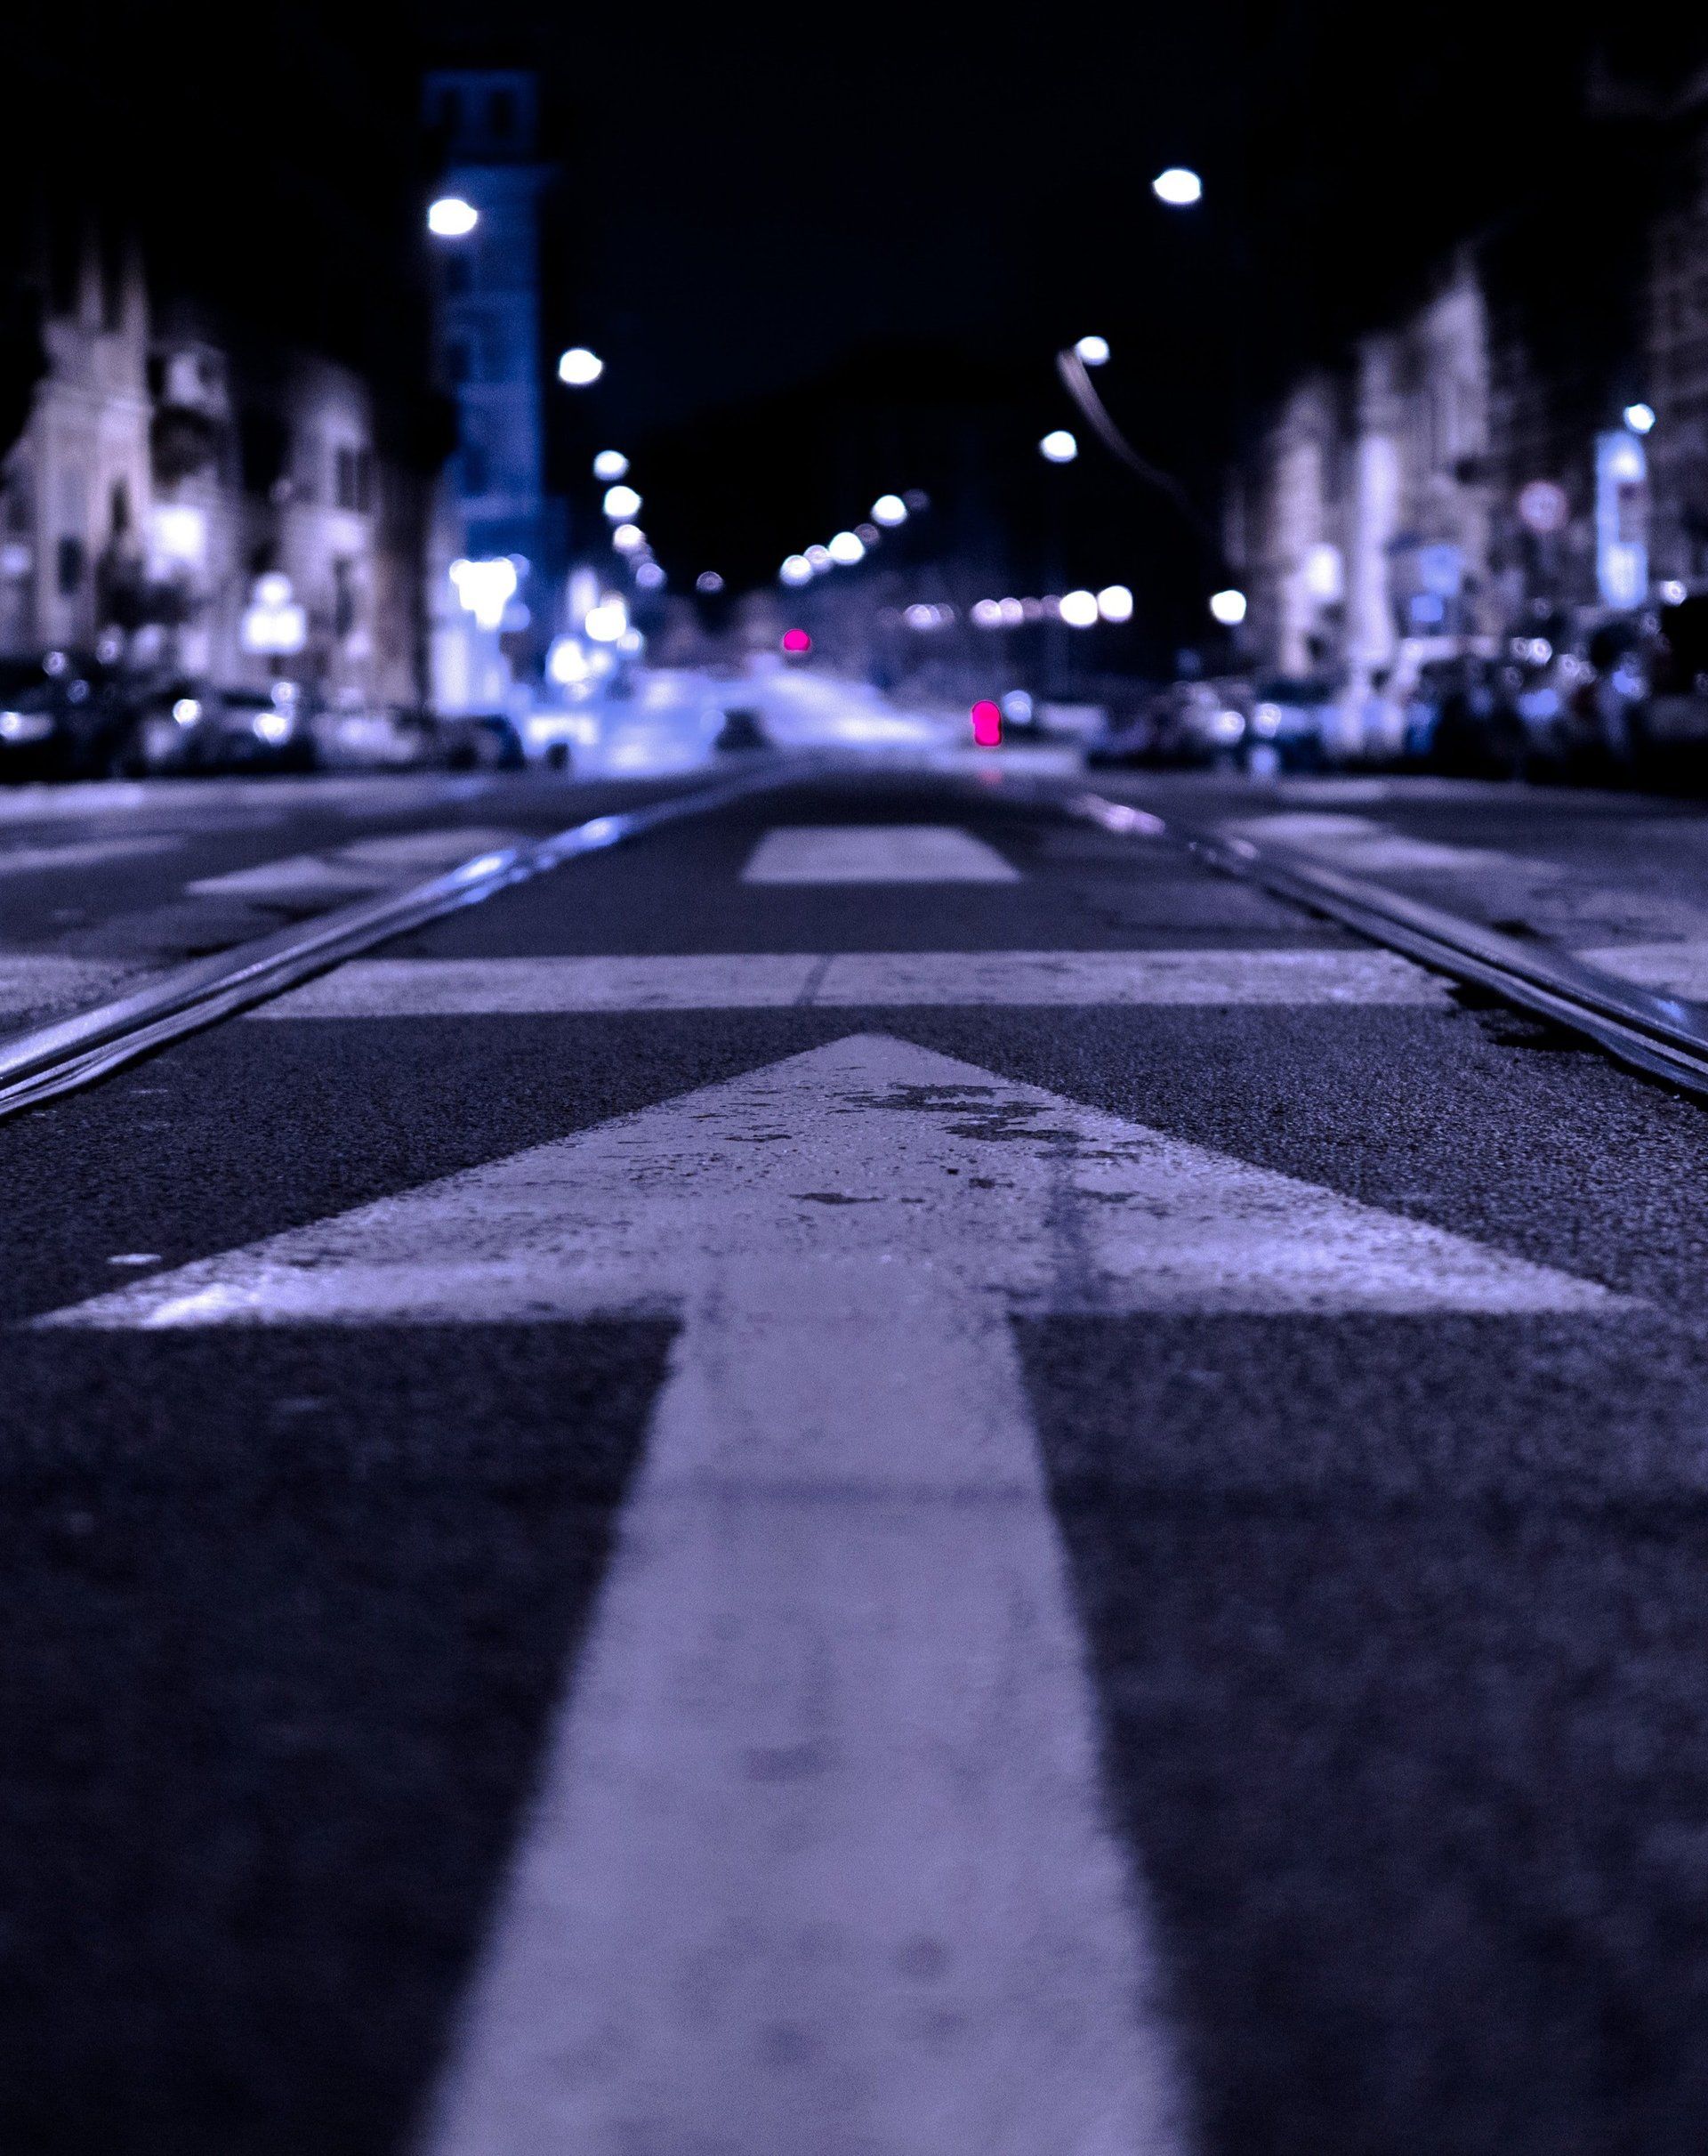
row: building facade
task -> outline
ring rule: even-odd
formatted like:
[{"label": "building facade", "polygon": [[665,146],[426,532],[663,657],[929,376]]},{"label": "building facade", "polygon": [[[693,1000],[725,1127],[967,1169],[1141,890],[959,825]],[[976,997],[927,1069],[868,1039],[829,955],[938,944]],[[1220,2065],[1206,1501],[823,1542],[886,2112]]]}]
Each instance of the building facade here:
[{"label": "building facade", "polygon": [[[560,510],[545,497],[539,271],[540,200],[552,173],[537,157],[537,87],[533,75],[522,70],[461,69],[434,72],[425,79],[423,117],[439,155],[440,196],[471,206],[477,221],[468,229],[437,237],[433,359],[437,383],[456,407],[457,446],[440,481],[429,583],[434,701],[447,712],[507,708],[544,648],[566,566]],[[477,584],[453,576],[454,563],[512,563],[516,588],[502,613],[471,604]]]},{"label": "building facade", "polygon": [[89,243],[69,293],[49,295],[44,312],[44,368],[20,435],[0,457],[0,651],[30,657],[60,644],[236,686],[288,676],[339,702],[421,702],[425,644],[421,570],[431,503],[430,482],[407,458],[388,452],[374,392],[353,370],[310,352],[260,348],[191,310],[151,308],[142,262],[133,251],[109,257]]}]

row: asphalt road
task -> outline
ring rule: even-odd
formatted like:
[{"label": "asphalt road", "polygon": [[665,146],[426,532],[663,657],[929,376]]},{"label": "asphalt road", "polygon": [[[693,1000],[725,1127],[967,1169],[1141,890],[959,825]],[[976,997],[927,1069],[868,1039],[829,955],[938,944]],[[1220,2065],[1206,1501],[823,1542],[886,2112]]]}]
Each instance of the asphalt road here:
[{"label": "asphalt road", "polygon": [[[1081,825],[997,782],[890,774],[804,782],[574,863],[0,1129],[0,2148],[22,2152],[829,2156],[1696,2156],[1708,2112],[1708,1507],[1704,1110],[1153,841]],[[1708,925],[1708,823],[1688,804],[1506,789],[1132,781],[1106,788],[1205,821],[1293,819],[1287,842],[1571,948],[1667,949],[1676,981]],[[244,799],[157,853],[18,869],[7,944],[41,957],[197,898],[187,884],[413,831],[553,829],[620,796],[520,780],[384,807]],[[158,830],[113,805],[67,845]]]}]

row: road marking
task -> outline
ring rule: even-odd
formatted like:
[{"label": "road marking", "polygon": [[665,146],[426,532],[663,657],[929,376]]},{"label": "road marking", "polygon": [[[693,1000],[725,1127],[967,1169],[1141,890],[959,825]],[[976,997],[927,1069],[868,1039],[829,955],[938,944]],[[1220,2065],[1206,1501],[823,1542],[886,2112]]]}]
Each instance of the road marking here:
[{"label": "road marking", "polygon": [[38,874],[97,866],[129,858],[154,855],[180,849],[184,842],[180,836],[156,833],[42,846],[14,846],[0,850],[0,875]]},{"label": "road marking", "polygon": [[363,840],[320,853],[287,856],[189,883],[185,888],[191,895],[253,898],[338,897],[382,889],[419,872],[451,867],[483,853],[501,851],[519,843],[515,834],[506,831],[455,827]]},{"label": "road marking", "polygon": [[765,833],[747,862],[741,879],[745,883],[794,884],[896,883],[1011,883],[1019,880],[1019,872],[991,846],[955,827],[919,825],[779,827]]},{"label": "road marking", "polygon": [[1406,875],[1518,873],[1557,878],[1564,873],[1551,863],[1497,850],[1463,846],[1414,838],[1366,818],[1315,812],[1287,812],[1229,821],[1223,829],[1261,844],[1281,844],[1319,856],[1349,871]]},{"label": "road marking", "polygon": [[356,960],[249,1013],[254,1019],[365,1018],[807,1007],[1162,1005],[1403,1005],[1449,1007],[1449,992],[1441,980],[1383,950],[1299,950],[947,952],[818,955],[729,954],[467,960]]},{"label": "road marking", "polygon": [[1604,1289],[884,1036],[856,1036],[614,1122],[63,1311],[48,1324],[113,1327],[408,1320],[458,1322],[675,1310],[682,1320],[639,1482],[428,2128],[427,2156],[619,2156],[631,2149],[786,2152],[837,2146],[880,2156],[1176,2156],[1189,2141],[1142,1888],[1103,1822],[1090,1684],[1006,1314],[1023,1310],[1617,1312]]},{"label": "road marking", "polygon": [[1583,962],[1652,989],[1692,1000],[1708,999],[1708,939],[1642,943],[1583,949],[1575,953]]},{"label": "road marking", "polygon": [[68,957],[51,953],[0,954],[0,1020],[22,1021],[28,1018],[76,1010],[114,993],[148,968],[112,961]]}]

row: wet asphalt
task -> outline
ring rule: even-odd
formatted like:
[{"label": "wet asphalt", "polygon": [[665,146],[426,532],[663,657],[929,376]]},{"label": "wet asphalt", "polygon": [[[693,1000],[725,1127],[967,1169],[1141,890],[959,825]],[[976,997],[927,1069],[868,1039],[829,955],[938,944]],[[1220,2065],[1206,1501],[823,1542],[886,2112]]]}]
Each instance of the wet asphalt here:
[{"label": "wet asphalt", "polygon": [[[1628,1301],[1595,1318],[1125,1316],[1071,1308],[1020,1325],[1023,1361],[1097,1686],[1108,1805],[1153,1898],[1169,2004],[1205,2156],[1696,2155],[1708,2106],[1708,1113],[1537,1022],[1462,994],[1434,1007],[800,1010],[229,1023],[0,1131],[0,2149],[157,2156],[408,2148],[600,1579],[670,1343],[657,1323],[115,1335],[29,1331],[28,1319],[121,1283],[580,1129],[856,1030],[881,1030],[1608,1287]],[[1352,938],[1157,844],[1090,830],[997,787],[889,778],[801,786],[579,863],[391,947],[395,957],[821,950],[1353,949]],[[1582,885],[1687,898],[1704,822],[1688,805],[1483,789],[1348,800],[1337,810],[1447,843],[1568,861]],[[737,877],[770,825],[910,820],[960,825],[1022,871],[1011,885],[759,888]],[[1162,789],[1165,812],[1247,816],[1323,804],[1196,781]],[[153,901],[134,861],[110,888],[115,916]]]}]

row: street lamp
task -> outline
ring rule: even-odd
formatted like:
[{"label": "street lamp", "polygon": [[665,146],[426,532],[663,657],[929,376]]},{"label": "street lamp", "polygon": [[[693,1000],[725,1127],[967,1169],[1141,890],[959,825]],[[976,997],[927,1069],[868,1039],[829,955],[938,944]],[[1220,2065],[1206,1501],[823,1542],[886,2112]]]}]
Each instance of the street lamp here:
[{"label": "street lamp", "polygon": [[624,453],[614,449],[606,449],[597,453],[592,462],[593,476],[602,481],[617,481],[625,478],[630,469],[629,460]]},{"label": "street lamp", "polygon": [[1130,588],[1120,585],[1113,585],[1099,591],[1096,595],[1098,611],[1103,620],[1117,626],[1131,621],[1134,610],[1133,595]]},{"label": "street lamp", "polygon": [[572,347],[563,352],[558,363],[558,374],[560,380],[571,388],[587,386],[598,380],[604,371],[604,362],[595,354],[584,347]]},{"label": "street lamp", "polygon": [[1247,599],[1242,592],[1230,588],[1216,592],[1209,600],[1209,610],[1215,621],[1225,627],[1236,627],[1244,622],[1247,612]]},{"label": "street lamp", "polygon": [[1638,401],[1627,406],[1623,411],[1623,417],[1627,429],[1641,436],[1648,434],[1656,424],[1656,414],[1648,403]]},{"label": "street lamp", "polygon": [[779,573],[782,583],[792,587],[797,587],[810,582],[814,574],[812,564],[805,555],[797,553],[786,558]]},{"label": "street lamp", "polygon": [[461,238],[473,231],[479,221],[479,214],[472,205],[461,197],[449,196],[435,199],[428,207],[427,221],[429,230],[436,237],[446,238]]},{"label": "street lamp", "polygon": [[1074,434],[1064,429],[1057,429],[1045,435],[1038,444],[1040,452],[1047,461],[1058,464],[1066,464],[1075,460],[1078,454],[1078,443]]},{"label": "street lamp", "polygon": [[604,496],[602,505],[603,512],[609,520],[620,522],[633,519],[642,507],[642,497],[635,489],[624,483],[609,487]]},{"label": "street lamp", "polygon": [[890,528],[898,526],[906,521],[908,511],[906,504],[899,496],[885,493],[872,505],[871,514],[873,521],[881,526]]},{"label": "street lamp", "polygon": [[1110,348],[1106,339],[1100,335],[1089,335],[1077,339],[1074,349],[1081,361],[1085,367],[1098,367],[1107,363],[1110,356]]},{"label": "street lamp", "polygon": [[851,566],[862,560],[866,550],[864,543],[853,531],[846,530],[836,533],[827,545],[826,551],[832,561],[842,566]]},{"label": "street lamp", "polygon": [[1196,206],[1202,198],[1204,190],[1201,177],[1189,168],[1175,166],[1164,169],[1152,182],[1152,190],[1160,201],[1171,207],[1185,207]]},{"label": "street lamp", "polygon": [[1076,589],[1062,595],[1059,602],[1059,618],[1069,626],[1076,628],[1088,627],[1096,624],[1099,618],[1099,606],[1096,595],[1089,590]]}]

